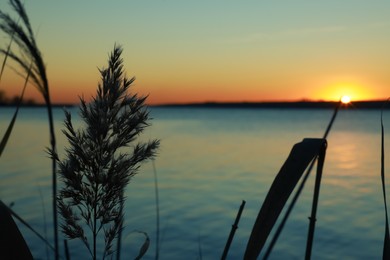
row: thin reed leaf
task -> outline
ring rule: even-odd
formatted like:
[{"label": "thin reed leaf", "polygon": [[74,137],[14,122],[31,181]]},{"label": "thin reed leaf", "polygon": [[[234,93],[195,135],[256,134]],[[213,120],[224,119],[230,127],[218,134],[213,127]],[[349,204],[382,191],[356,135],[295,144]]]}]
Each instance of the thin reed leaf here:
[{"label": "thin reed leaf", "polygon": [[152,163],[154,175],[155,191],[156,209],[156,246],[155,259],[158,260],[159,258],[160,231],[160,215],[159,198],[159,194],[157,174],[155,163],[154,159],[153,161],[152,159]]},{"label": "thin reed leaf", "polygon": [[68,244],[68,242],[65,238],[64,243],[65,259],[68,260],[70,260],[70,254]]},{"label": "thin reed leaf", "polygon": [[[46,104],[49,122],[50,144],[50,153],[53,155],[57,154],[56,147],[56,142],[52,107],[46,70],[42,55],[36,43],[35,37],[27,14],[22,3],[18,0],[10,0],[9,2],[12,8],[18,16],[18,20],[13,19],[10,15],[0,10],[0,30],[4,32],[16,45],[18,49],[18,53],[12,50],[0,48],[0,51],[19,65],[22,70],[28,75],[31,82],[38,90],[41,94]],[[52,194],[53,199],[52,203],[53,211],[53,225],[55,252],[55,259],[59,259],[58,240],[57,200],[57,167],[55,158],[56,156],[52,156]]]},{"label": "thin reed leaf", "polygon": [[199,260],[202,260],[203,259],[202,246],[201,242],[200,231],[198,233],[198,254]]},{"label": "thin reed leaf", "polygon": [[[23,70],[27,73],[29,69],[29,60],[33,60],[33,65],[31,69],[31,72],[34,85],[38,88],[45,98],[48,98],[48,84],[46,75],[46,71],[41,53],[36,44],[35,38],[27,15],[22,4],[19,0],[10,0],[10,3],[14,10],[18,15],[22,22],[22,25],[19,24],[19,20],[15,21],[11,16],[5,13],[0,10],[0,29],[8,35],[16,44],[20,51],[20,55],[9,49],[1,49],[2,52],[21,66]],[[27,31],[23,28],[27,28]]]},{"label": "thin reed leaf", "polygon": [[242,213],[245,206],[246,201],[244,200],[243,200],[237,214],[235,221],[233,225],[226,244],[222,255],[221,260],[227,259],[226,258],[231,245],[236,229],[237,231],[239,221]]},{"label": "thin reed leaf", "polygon": [[150,244],[150,239],[147,233],[143,231],[135,230],[131,232],[125,237],[133,233],[137,233],[142,234],[145,236],[145,240],[141,247],[140,247],[138,255],[133,259],[137,260],[140,260],[146,253],[149,248]]},{"label": "thin reed leaf", "polygon": [[9,43],[5,53],[3,61],[0,72],[0,83],[4,72],[4,71],[7,61],[11,48],[13,42],[14,36],[15,35],[12,35]]},{"label": "thin reed leaf", "polygon": [[381,178],[383,195],[384,199],[385,219],[385,235],[384,240],[383,255],[383,259],[390,259],[390,239],[389,224],[388,215],[387,202],[385,184],[385,153],[384,134],[383,113],[385,105],[389,102],[389,98],[384,104],[381,111]]},{"label": "thin reed leaf", "polygon": [[12,217],[12,210],[8,207],[0,200],[0,231],[1,229],[0,236],[0,259],[33,259],[30,251],[26,243],[17,226]]},{"label": "thin reed leaf", "polygon": [[247,259],[256,259],[260,253],[277,219],[289,197],[308,165],[319,155],[322,148],[327,141],[324,139],[310,139],[306,138],[302,142],[295,144],[285,162],[273,182],[261,208],[257,217],[248,242],[244,258]]},{"label": "thin reed leaf", "polygon": [[[40,196],[41,204],[42,208],[43,218],[44,236],[47,241],[47,226],[46,213],[44,200],[42,192],[40,187],[38,187],[38,189]],[[47,245],[46,247],[46,256],[48,260],[49,258],[49,251]]]},{"label": "thin reed leaf", "polygon": [[[45,236],[46,241],[47,239],[47,222],[46,217],[45,202],[43,198],[42,191],[40,187],[38,187],[39,195],[39,196],[41,200],[42,209],[43,223],[43,232]],[[49,259],[49,251],[47,245],[46,248],[46,258]]]},{"label": "thin reed leaf", "polygon": [[312,206],[311,215],[309,218],[309,228],[306,249],[305,258],[306,260],[310,260],[311,259],[311,255],[314,237],[315,225],[317,220],[316,218],[318,202],[321,182],[323,169],[325,158],[326,150],[327,146],[327,142],[325,141],[320,149],[320,150],[317,156],[317,169],[315,183],[313,198]]},{"label": "thin reed leaf", "polygon": [[[278,239],[290,214],[304,187],[313,167],[314,167],[315,161],[313,160],[307,169],[299,185],[295,194],[292,199],[290,204],[287,209],[281,221],[274,234],[273,238],[272,238],[266,251],[263,258],[264,260],[268,259],[269,255],[271,254],[272,250]],[[337,116],[339,110],[342,104],[341,99],[340,100],[334,110],[332,116],[324,133],[323,138],[324,139],[326,139],[329,134],[332,127]]]},{"label": "thin reed leaf", "polygon": [[19,221],[31,231],[42,241],[51,249],[54,251],[55,249],[46,239],[21,217],[10,208],[7,206],[0,200],[0,207],[2,210],[6,210],[8,212],[15,218]]},{"label": "thin reed leaf", "polygon": [[9,125],[8,126],[6,131],[0,143],[0,159],[4,150],[10,137],[15,123],[18,115],[19,109],[24,97],[24,95],[27,85],[30,74],[29,72],[26,77],[24,85],[21,93],[17,103],[16,105],[16,109]]}]

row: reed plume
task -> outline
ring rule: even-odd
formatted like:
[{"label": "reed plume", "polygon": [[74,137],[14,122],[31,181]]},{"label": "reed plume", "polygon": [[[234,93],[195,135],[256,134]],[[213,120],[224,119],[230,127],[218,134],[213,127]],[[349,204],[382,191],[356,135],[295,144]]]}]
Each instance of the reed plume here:
[{"label": "reed plume", "polygon": [[159,143],[158,139],[147,142],[137,142],[137,138],[149,124],[149,116],[145,103],[146,97],[139,97],[135,94],[127,93],[135,78],[128,79],[124,75],[121,55],[122,47],[115,46],[108,60],[108,68],[100,70],[101,82],[98,86],[96,95],[89,104],[81,97],[80,116],[84,123],[83,127],[77,130],[73,127],[71,114],[65,111],[65,128],[63,132],[70,143],[65,152],[65,159],[61,160],[57,158],[59,166],[59,174],[64,186],[58,194],[59,211],[63,219],[61,227],[64,234],[70,239],[81,239],[94,260],[97,256],[97,245],[99,241],[104,241],[102,259],[114,253],[113,244],[114,239],[118,237],[122,228],[125,187],[133,176],[137,173],[142,162],[155,156]]}]

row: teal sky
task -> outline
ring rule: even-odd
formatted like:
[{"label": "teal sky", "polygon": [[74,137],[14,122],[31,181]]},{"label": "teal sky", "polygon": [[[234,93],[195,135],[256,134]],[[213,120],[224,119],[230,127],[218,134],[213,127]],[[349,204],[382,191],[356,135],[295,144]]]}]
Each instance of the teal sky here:
[{"label": "teal sky", "polygon": [[[356,99],[377,99],[389,97],[390,90],[390,1],[345,0],[333,1],[171,1],[51,1],[47,0],[33,1],[26,0],[25,5],[33,27],[37,33],[38,42],[46,61],[53,98],[57,102],[76,102],[79,95],[92,96],[99,80],[98,67],[104,66],[108,55],[116,42],[124,47],[125,66],[129,76],[136,76],[135,90],[144,94],[150,94],[149,103],[215,101],[244,101],[318,99],[337,99],[340,95],[347,94]],[[7,1],[1,1],[0,6],[1,10],[10,10]],[[15,84],[10,70],[7,85]],[[2,45],[8,41],[2,36]],[[30,95],[35,96],[34,90],[30,90]]]}]

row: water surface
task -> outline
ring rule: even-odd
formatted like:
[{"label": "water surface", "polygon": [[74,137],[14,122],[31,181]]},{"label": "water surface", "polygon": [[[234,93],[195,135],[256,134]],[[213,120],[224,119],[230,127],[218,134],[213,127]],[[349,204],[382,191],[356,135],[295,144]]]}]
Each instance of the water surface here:
[{"label": "water surface", "polygon": [[[160,259],[219,259],[242,200],[247,202],[228,255],[228,259],[239,259],[243,256],[252,226],[263,201],[273,180],[294,144],[307,137],[322,137],[333,111],[326,109],[259,109],[151,108],[152,126],[143,134],[142,140],[154,138],[161,139],[161,149],[155,162],[159,183],[161,236]],[[384,215],[380,176],[380,110],[340,110],[333,128],[328,137],[328,146],[318,208],[313,250],[313,259],[379,259],[382,254],[384,231]],[[49,144],[47,117],[44,108],[22,109],[11,138],[1,160],[0,198],[7,204],[14,203],[13,209],[44,235],[52,239],[51,222],[51,162],[44,150]],[[132,180],[126,192],[126,225],[122,255],[126,259],[135,257],[143,241],[143,235],[130,231],[139,230],[148,232],[152,244],[144,259],[154,259],[156,223],[153,168],[151,163],[146,163]],[[273,251],[270,259],[302,259],[304,255],[313,188],[314,174],[312,174]],[[27,241],[35,258],[46,259],[46,248],[32,233],[21,226],[21,230]],[[62,155],[66,141],[61,133],[63,116],[62,109],[56,109],[55,114],[58,149]],[[13,112],[13,108],[1,108],[0,113],[0,133],[3,134]],[[70,246],[72,255],[75,259],[85,257],[87,253],[78,241],[71,241]],[[390,130],[389,110],[384,113],[385,127]],[[81,126],[76,109],[71,109],[76,125]],[[386,130],[386,144],[389,148],[390,131]],[[385,171],[390,172],[388,165]]]}]

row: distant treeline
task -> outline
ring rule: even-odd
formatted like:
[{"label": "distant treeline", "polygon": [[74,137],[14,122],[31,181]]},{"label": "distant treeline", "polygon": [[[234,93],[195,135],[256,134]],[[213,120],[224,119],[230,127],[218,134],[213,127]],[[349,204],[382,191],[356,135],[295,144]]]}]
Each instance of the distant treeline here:
[{"label": "distant treeline", "polygon": [[[11,98],[7,97],[7,96],[3,90],[0,90],[0,106],[11,106],[15,105],[19,103],[20,98],[19,96],[15,96]],[[37,104],[35,100],[33,99],[25,99],[27,100],[22,100],[22,104],[25,105],[35,105]]]},{"label": "distant treeline", "polygon": [[[172,107],[203,108],[271,108],[290,109],[294,108],[301,109],[320,109],[335,108],[339,102],[323,101],[299,101],[295,102],[212,102],[198,103],[176,104],[171,104],[159,105],[155,107]],[[366,109],[381,109],[387,101],[355,101],[357,102],[352,102],[346,105],[342,105],[341,108]],[[383,108],[390,109],[390,105],[388,105]]]},{"label": "distant treeline", "polygon": [[[322,109],[335,108],[339,102],[331,101],[306,101],[287,102],[213,102],[195,103],[173,104],[152,105],[152,107],[198,108],[266,108],[271,108],[290,109],[294,108],[301,109]],[[384,106],[386,102],[385,100],[381,101],[357,101],[341,106],[341,108],[372,109],[380,109],[383,107],[386,109],[390,109],[390,105]],[[0,90],[0,106],[14,106],[18,104],[19,100],[19,96],[14,96],[13,98],[9,98],[6,96],[4,91]],[[38,103],[33,99],[27,99],[22,101],[21,106],[38,107],[46,106],[44,104]],[[69,107],[75,104],[52,104],[56,107]]]},{"label": "distant treeline", "polygon": [[[11,98],[10,98],[6,96],[4,91],[2,90],[0,90],[0,107],[10,107],[15,106],[19,103],[20,99],[20,97],[19,96],[15,96]],[[30,98],[28,99],[23,99],[20,104],[21,106],[26,107],[43,107],[47,106],[45,104],[36,102],[34,99]],[[53,107],[69,107],[73,106],[73,104],[53,104]]]}]

